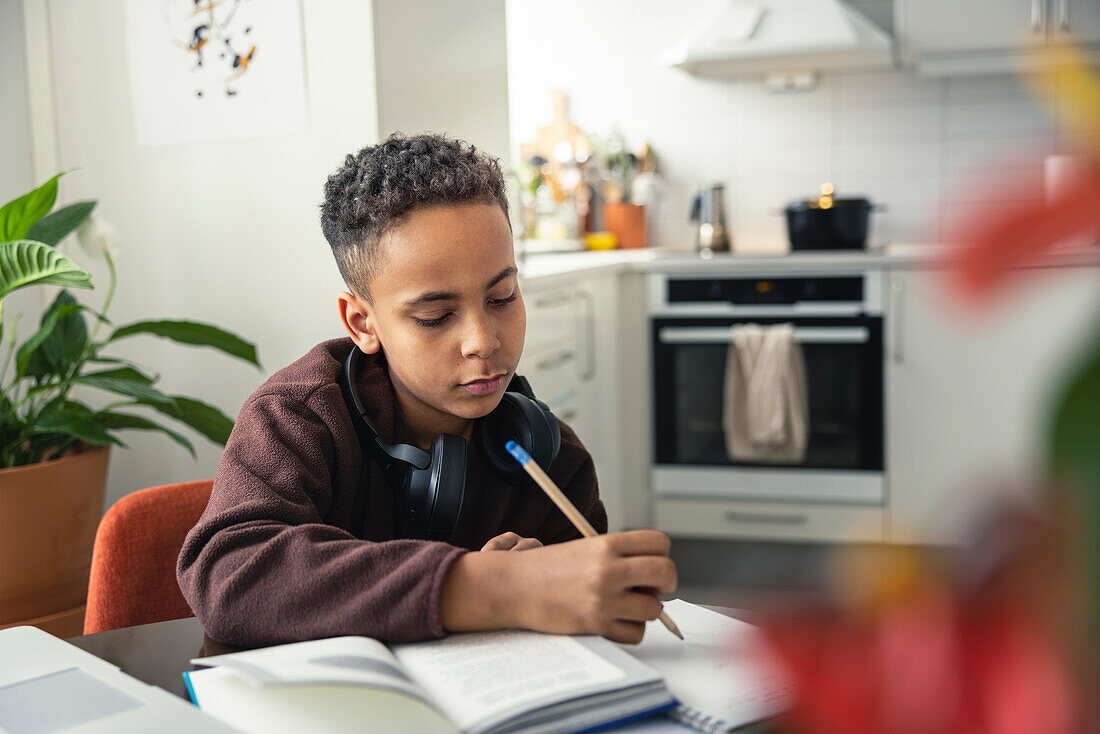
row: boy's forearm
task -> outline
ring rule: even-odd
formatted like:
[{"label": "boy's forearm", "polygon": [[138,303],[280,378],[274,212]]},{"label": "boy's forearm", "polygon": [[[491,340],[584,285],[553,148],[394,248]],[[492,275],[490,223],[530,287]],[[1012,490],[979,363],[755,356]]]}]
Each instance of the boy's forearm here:
[{"label": "boy's forearm", "polygon": [[518,590],[513,582],[518,553],[506,551],[483,551],[463,554],[452,566],[446,578],[442,592],[441,623],[447,631],[469,631],[498,629],[524,626],[519,615],[521,605],[516,597]]}]

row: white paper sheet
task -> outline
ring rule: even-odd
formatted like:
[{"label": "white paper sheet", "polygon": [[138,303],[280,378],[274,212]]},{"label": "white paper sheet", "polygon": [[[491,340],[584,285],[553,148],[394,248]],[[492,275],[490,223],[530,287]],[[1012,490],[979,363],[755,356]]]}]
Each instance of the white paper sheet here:
[{"label": "white paper sheet", "polygon": [[649,622],[642,643],[636,646],[622,646],[625,650],[652,667],[664,676],[671,692],[689,709],[724,725],[714,730],[722,730],[777,715],[789,706],[793,689],[764,647],[762,633],[755,626],[677,599],[664,603],[664,609],[676,623],[685,638],[682,642],[666,630],[659,621]]}]

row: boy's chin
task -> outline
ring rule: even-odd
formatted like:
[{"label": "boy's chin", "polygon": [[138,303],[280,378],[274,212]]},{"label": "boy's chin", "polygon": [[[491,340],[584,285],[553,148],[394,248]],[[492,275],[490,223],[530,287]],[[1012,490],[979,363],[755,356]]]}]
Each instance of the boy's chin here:
[{"label": "boy's chin", "polygon": [[502,392],[484,396],[475,396],[471,395],[456,404],[452,405],[449,412],[458,417],[469,420],[475,420],[489,415],[499,404],[503,396]]}]

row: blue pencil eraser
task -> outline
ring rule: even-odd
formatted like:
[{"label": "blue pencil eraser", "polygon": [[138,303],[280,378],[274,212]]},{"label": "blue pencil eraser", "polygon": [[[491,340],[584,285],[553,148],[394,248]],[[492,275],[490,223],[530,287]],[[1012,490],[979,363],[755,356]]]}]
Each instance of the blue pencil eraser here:
[{"label": "blue pencil eraser", "polygon": [[511,440],[506,443],[505,449],[522,465],[526,465],[531,459],[528,453],[515,440]]}]

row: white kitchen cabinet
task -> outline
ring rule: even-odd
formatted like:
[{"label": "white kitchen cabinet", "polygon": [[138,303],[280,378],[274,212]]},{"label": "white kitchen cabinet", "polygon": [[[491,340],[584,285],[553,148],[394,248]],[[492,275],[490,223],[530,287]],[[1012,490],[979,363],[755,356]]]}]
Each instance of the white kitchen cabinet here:
[{"label": "white kitchen cabinet", "polygon": [[537,282],[524,287],[524,298],[528,316],[527,335],[519,372],[528,378],[536,395],[550,406],[557,416],[573,429],[593,457],[601,493],[614,531],[626,525],[622,487],[622,442],[620,426],[620,385],[617,374],[620,351],[619,324],[619,284],[617,275],[576,277],[570,284],[541,288]]},{"label": "white kitchen cabinet", "polygon": [[654,526],[674,536],[726,540],[782,540],[798,542],[832,542],[881,543],[884,539],[884,513],[880,506],[847,506],[830,504],[758,502],[737,500],[674,499],[657,498],[653,508]]},{"label": "white kitchen cabinet", "polygon": [[527,313],[527,330],[523,354],[518,371],[528,378],[537,397],[549,405],[556,415],[580,433],[586,416],[580,408],[581,382],[584,375],[584,365],[589,359],[583,352],[588,346],[589,341],[584,332],[585,325],[582,320],[583,300],[575,285],[567,285],[543,290],[537,289],[525,290],[524,297]]},{"label": "white kitchen cabinet", "polygon": [[923,55],[962,52],[1002,51],[1024,42],[1045,40],[1045,31],[1039,8],[1044,8],[1048,0],[946,0],[899,0],[896,11],[907,50]]},{"label": "white kitchen cabinet", "polygon": [[1054,0],[1055,5],[1053,18],[1055,25],[1055,32],[1059,34],[1067,34],[1070,38],[1093,43],[1100,43],[1100,3],[1095,0]]},{"label": "white kitchen cabinet", "polygon": [[901,543],[950,543],[958,541],[973,510],[993,493],[1035,490],[1035,474],[1040,471],[1051,402],[1075,357],[1096,333],[1100,309],[1100,276],[1094,267],[1031,269],[997,301],[971,314],[954,309],[941,272],[931,271],[897,271],[889,272],[886,351],[886,465],[889,515],[888,540]]},{"label": "white kitchen cabinet", "polygon": [[895,13],[897,35],[903,58],[929,74],[953,74],[1018,71],[1020,53],[1049,42],[1066,38],[1092,43],[1100,42],[1100,2],[1089,0],[896,0]]}]

